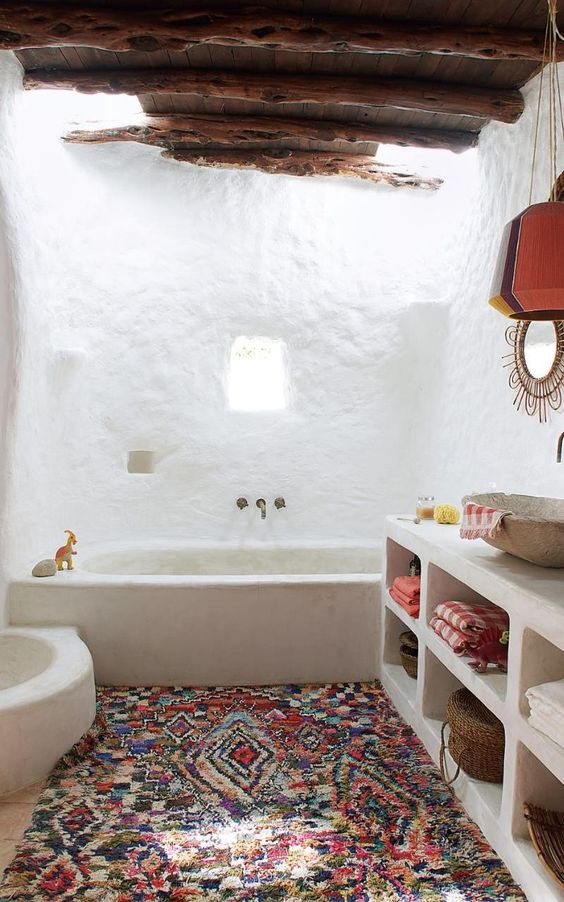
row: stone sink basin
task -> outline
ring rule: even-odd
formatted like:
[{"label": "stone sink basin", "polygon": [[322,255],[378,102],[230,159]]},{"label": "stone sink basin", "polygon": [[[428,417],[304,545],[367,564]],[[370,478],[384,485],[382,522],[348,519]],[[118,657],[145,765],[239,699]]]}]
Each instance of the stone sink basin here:
[{"label": "stone sink basin", "polygon": [[542,567],[564,568],[564,499],[556,499],[533,496],[495,493],[491,494],[478,494],[466,496],[463,500],[494,508],[512,511],[502,520],[497,536],[483,539],[491,546]]}]

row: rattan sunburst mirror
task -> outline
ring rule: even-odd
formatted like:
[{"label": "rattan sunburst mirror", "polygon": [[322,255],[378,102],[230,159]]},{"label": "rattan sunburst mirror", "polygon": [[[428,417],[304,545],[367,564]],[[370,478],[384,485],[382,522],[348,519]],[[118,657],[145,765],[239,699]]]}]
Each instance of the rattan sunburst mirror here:
[{"label": "rattan sunburst mirror", "polygon": [[540,422],[547,422],[549,410],[558,410],[562,405],[564,390],[564,321],[542,322],[518,321],[512,324],[506,331],[506,340],[512,348],[511,353],[504,356],[507,361],[504,366],[512,368],[509,377],[509,385],[516,393],[513,403],[518,410],[522,408],[529,415],[534,416],[538,415]]}]

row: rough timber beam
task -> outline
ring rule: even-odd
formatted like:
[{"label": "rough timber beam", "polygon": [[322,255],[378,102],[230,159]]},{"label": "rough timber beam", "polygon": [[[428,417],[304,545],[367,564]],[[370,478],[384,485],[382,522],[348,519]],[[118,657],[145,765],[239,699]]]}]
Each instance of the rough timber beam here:
[{"label": "rough timber beam", "polygon": [[0,1],[0,48],[13,50],[49,46],[84,46],[113,51],[183,50],[194,45],[209,43],[231,46],[264,47],[304,52],[321,51],[414,54],[421,52],[472,57],[490,60],[542,60],[544,33],[489,26],[450,25],[438,23],[386,20],[371,16],[308,15],[297,12],[245,6],[235,10],[227,8],[196,8],[188,4],[175,8],[170,7],[139,10],[117,4],[102,7],[90,2],[24,2],[20,0]]},{"label": "rough timber beam", "polygon": [[523,109],[523,96],[516,90],[483,88],[457,84],[411,79],[265,73],[245,73],[210,69],[168,68],[128,69],[112,70],[32,70],[25,75],[24,84],[27,89],[46,88],[75,89],[83,93],[135,94],[178,93],[272,103],[329,103],[376,108],[387,107],[462,115],[511,123],[518,119]]},{"label": "rough timber beam", "polygon": [[405,187],[435,190],[442,184],[440,179],[422,177],[413,173],[399,172],[376,162],[374,157],[368,156],[287,150],[273,151],[249,151],[216,149],[209,149],[205,151],[167,150],[161,153],[166,158],[211,168],[245,169],[256,170],[268,173],[310,177],[319,176],[333,176],[352,177],[395,187]]},{"label": "rough timber beam", "polygon": [[387,126],[372,126],[361,123],[350,123],[299,118],[291,119],[261,116],[231,116],[198,113],[188,115],[142,116],[130,123],[106,126],[95,124],[86,129],[74,130],[64,136],[65,142],[77,144],[92,144],[129,141],[171,149],[178,145],[245,147],[250,144],[259,144],[290,139],[306,139],[331,143],[337,141],[353,145],[360,142],[369,142],[444,149],[460,152],[476,144],[479,136],[476,132]]}]

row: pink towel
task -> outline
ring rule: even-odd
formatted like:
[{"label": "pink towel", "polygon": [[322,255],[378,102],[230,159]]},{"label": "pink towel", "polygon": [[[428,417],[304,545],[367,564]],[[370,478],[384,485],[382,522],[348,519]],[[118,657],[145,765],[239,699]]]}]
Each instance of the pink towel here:
[{"label": "pink towel", "polygon": [[511,512],[507,510],[497,509],[484,506],[469,502],[464,505],[462,523],[460,529],[460,537],[468,539],[489,538],[493,538],[499,530],[503,518]]},{"label": "pink towel", "polygon": [[415,596],[419,596],[420,590],[420,576],[399,576],[394,579],[393,584],[393,588],[398,590],[406,596],[413,599]]},{"label": "pink towel", "polygon": [[395,599],[407,605],[420,604],[420,595],[408,596],[394,585],[392,589]]},{"label": "pink towel", "polygon": [[397,602],[411,617],[417,618],[419,615],[420,607],[420,603],[418,598],[414,600],[407,599],[393,587],[388,591],[393,600]]},{"label": "pink towel", "polygon": [[434,615],[430,622],[430,626],[438,636],[446,642],[451,647],[455,654],[462,655],[471,649],[477,647],[480,643],[480,634],[469,635],[462,632],[453,627],[448,623]]},{"label": "pink towel", "polygon": [[437,605],[434,612],[435,617],[439,618],[461,633],[472,636],[490,627],[496,627],[502,632],[509,629],[509,616],[505,611],[489,602],[462,602],[454,600],[446,600]]}]

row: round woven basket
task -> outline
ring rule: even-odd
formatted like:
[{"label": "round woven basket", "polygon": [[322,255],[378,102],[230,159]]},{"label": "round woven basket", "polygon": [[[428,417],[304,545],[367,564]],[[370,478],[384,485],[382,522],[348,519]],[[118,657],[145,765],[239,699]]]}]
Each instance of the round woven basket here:
[{"label": "round woven basket", "polygon": [[410,647],[403,644],[400,648],[400,658],[404,669],[409,676],[413,678],[417,678],[418,660],[418,652]]},{"label": "round woven basket", "polygon": [[[476,698],[466,689],[459,689],[450,696],[447,703],[446,720],[442,727],[440,760],[443,777],[448,786],[453,783],[462,768],[471,778],[493,783],[502,783],[503,777],[505,738],[503,724]],[[453,779],[447,779],[445,764],[445,753],[447,748],[451,756],[458,766]],[[448,724],[450,728],[448,747],[445,741],[445,729]]]},{"label": "round woven basket", "polygon": [[406,630],[400,634],[399,640],[401,645],[409,648],[415,651],[419,650],[418,649],[418,640],[416,635],[410,630]]},{"label": "round woven basket", "polygon": [[542,808],[531,803],[524,803],[524,816],[527,821],[530,835],[540,861],[560,887],[564,889],[564,812],[558,812]]}]

